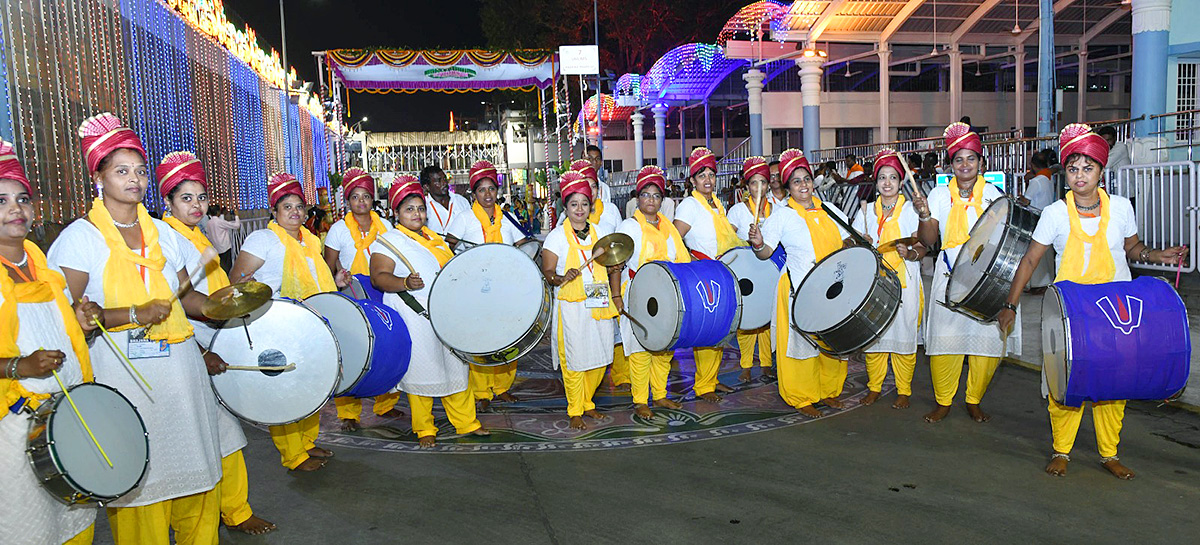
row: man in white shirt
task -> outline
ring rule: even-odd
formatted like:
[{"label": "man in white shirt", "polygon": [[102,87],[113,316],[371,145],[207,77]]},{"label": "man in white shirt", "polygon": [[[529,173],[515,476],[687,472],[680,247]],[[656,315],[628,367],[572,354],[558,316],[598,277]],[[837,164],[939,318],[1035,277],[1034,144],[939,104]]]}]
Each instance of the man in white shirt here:
[{"label": "man in white shirt", "polygon": [[1108,161],[1105,168],[1112,171],[1131,164],[1131,160],[1128,143],[1124,141],[1118,142],[1116,130],[1111,126],[1104,126],[1096,129],[1095,133],[1102,137],[1110,146]]},{"label": "man in white shirt", "polygon": [[588,160],[596,171],[600,188],[600,199],[611,204],[613,201],[610,187],[607,182],[608,178],[608,172],[603,166],[603,157],[602,150],[598,147],[594,145],[587,145],[584,159]]},{"label": "man in white shirt", "polygon": [[228,270],[232,267],[232,257],[231,253],[232,241],[232,233],[240,229],[241,225],[240,219],[231,212],[226,211],[220,206],[213,206],[209,208],[208,230],[207,235],[220,257],[220,263],[223,269]]},{"label": "man in white shirt", "polygon": [[450,192],[448,178],[442,169],[434,164],[422,169],[419,174],[420,183],[426,194],[425,198],[427,209],[426,225],[435,232],[443,235],[450,247],[456,245],[462,237],[465,226],[463,219],[464,215],[470,213],[471,205],[463,196]]}]

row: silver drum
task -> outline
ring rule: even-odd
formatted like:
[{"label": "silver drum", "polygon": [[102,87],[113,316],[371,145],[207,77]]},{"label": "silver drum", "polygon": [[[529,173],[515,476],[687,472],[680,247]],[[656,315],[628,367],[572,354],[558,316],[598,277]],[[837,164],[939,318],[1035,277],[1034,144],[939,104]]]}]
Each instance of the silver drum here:
[{"label": "silver drum", "polygon": [[1002,197],[991,204],[971,229],[969,239],[960,249],[946,287],[946,306],[977,321],[993,322],[1006,301],[1016,271],[1031,241],[1040,213],[1031,208],[1019,205],[1007,197]]},{"label": "silver drum", "polygon": [[887,267],[879,253],[871,248],[856,246],[836,251],[822,259],[804,278],[796,291],[791,311],[793,326],[822,352],[837,356],[847,355],[867,347],[876,342],[895,318],[901,301],[902,291],[897,274]]}]

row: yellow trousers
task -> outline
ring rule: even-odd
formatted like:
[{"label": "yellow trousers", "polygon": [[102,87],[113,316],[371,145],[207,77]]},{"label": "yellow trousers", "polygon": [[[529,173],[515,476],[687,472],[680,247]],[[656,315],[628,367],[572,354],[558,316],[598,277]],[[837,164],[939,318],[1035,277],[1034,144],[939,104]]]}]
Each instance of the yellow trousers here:
[{"label": "yellow trousers", "polygon": [[874,353],[866,353],[865,356],[868,375],[868,391],[880,393],[887,373],[888,363],[890,357],[896,388],[899,395],[910,396],[912,379],[915,367],[916,354]]},{"label": "yellow trousers", "polygon": [[585,411],[594,410],[596,407],[592,399],[604,375],[605,368],[603,367],[581,372],[571,371],[565,365],[560,365],[567,402],[567,413],[569,417],[581,416]]},{"label": "yellow trousers", "polygon": [[253,512],[248,503],[248,474],[241,449],[227,456],[222,459],[222,478],[220,484],[220,505],[221,521],[228,526],[236,526],[246,521],[252,516]]},{"label": "yellow trousers", "polygon": [[[1112,457],[1117,455],[1117,448],[1123,423],[1123,417],[1126,404],[1126,400],[1092,402],[1092,415],[1098,451],[1101,457]],[[1083,416],[1083,407],[1070,407],[1062,405],[1050,397],[1048,409],[1052,431],[1054,452],[1070,454]]]},{"label": "yellow trousers", "polygon": [[755,330],[737,330],[737,341],[740,353],[740,368],[749,370],[753,365],[755,343],[757,342],[759,363],[764,368],[772,366],[772,351],[770,339],[770,326]]},{"label": "yellow trousers", "polygon": [[499,366],[482,366],[471,364],[469,374],[469,388],[475,400],[489,400],[508,391],[514,382],[516,374],[516,361],[508,364]]},{"label": "yellow trousers", "polygon": [[[335,405],[337,409],[338,419],[359,420],[362,409],[362,399],[348,396],[334,397]],[[393,409],[401,396],[401,392],[394,392],[375,396],[374,400],[373,413],[378,416],[381,416]]]},{"label": "yellow trousers", "polygon": [[95,529],[94,524],[89,526],[78,534],[65,542],[63,545],[91,545],[94,540]]},{"label": "yellow trousers", "polygon": [[[468,389],[464,391],[440,398],[445,413],[458,434],[465,434],[473,432],[483,427],[476,417],[476,410],[472,395]],[[438,431],[432,411],[434,398],[430,397],[408,394],[407,396],[411,413],[412,430],[420,437],[436,436]]]},{"label": "yellow trousers", "polygon": [[800,360],[780,355],[777,369],[778,387],[781,398],[790,405],[798,409],[810,405],[826,398],[835,398],[840,395],[847,375],[847,362],[822,354],[816,357]]},{"label": "yellow trousers", "polygon": [[958,390],[964,358],[969,358],[969,368],[967,380],[966,403],[975,405],[980,403],[1000,362],[1000,358],[971,355],[936,355],[930,357],[931,374],[936,401],[941,406],[951,406]]},{"label": "yellow trousers", "polygon": [[651,394],[654,400],[664,399],[667,395],[667,382],[673,356],[672,350],[662,352],[638,352],[628,357],[631,380],[631,395],[634,403],[645,405],[649,403]]},{"label": "yellow trousers", "polygon": [[631,380],[628,360],[624,354],[623,345],[618,344],[614,348],[614,358],[610,368],[610,380],[613,386],[618,386],[624,384],[631,384]]},{"label": "yellow trousers", "polygon": [[714,391],[718,380],[718,374],[723,354],[723,349],[716,347],[707,347],[705,348],[693,348],[693,354],[695,365],[694,391],[697,396],[703,395]]},{"label": "yellow trousers", "polygon": [[115,545],[167,545],[171,543],[170,530],[174,530],[175,543],[181,545],[218,544],[220,515],[220,484],[209,491],[137,507],[107,508],[107,514]]},{"label": "yellow trousers", "polygon": [[269,427],[269,431],[276,448],[280,452],[282,466],[293,470],[309,458],[308,451],[315,447],[315,441],[319,433],[319,412],[298,422],[290,424]]}]

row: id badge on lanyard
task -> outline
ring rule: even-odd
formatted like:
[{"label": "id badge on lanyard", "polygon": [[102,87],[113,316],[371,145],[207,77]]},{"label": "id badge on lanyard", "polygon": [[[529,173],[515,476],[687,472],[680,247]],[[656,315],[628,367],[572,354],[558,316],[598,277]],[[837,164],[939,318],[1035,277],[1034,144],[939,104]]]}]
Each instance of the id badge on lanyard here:
[{"label": "id badge on lanyard", "polygon": [[148,338],[148,329],[144,328],[137,328],[139,329],[130,330],[128,335],[127,354],[130,359],[155,358],[170,357],[170,344],[165,340],[154,340]]},{"label": "id badge on lanyard", "polygon": [[587,283],[584,285],[585,301],[585,308],[593,309],[596,308],[608,308],[610,299],[609,294],[610,285],[606,283],[600,282],[595,283]]}]

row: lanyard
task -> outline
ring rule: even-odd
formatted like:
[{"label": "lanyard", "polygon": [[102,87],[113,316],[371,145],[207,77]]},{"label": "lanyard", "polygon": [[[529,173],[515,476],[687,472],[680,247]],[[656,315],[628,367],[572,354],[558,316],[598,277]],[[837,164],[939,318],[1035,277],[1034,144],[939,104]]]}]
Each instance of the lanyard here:
[{"label": "lanyard", "polygon": [[[17,266],[13,263],[2,256],[0,256],[0,262],[7,266],[17,273],[25,283],[36,281],[36,274],[31,266],[29,269],[30,273],[33,277],[26,276],[24,272]],[[26,257],[27,263],[28,261],[28,257]]]},{"label": "lanyard", "polygon": [[[437,216],[440,226],[440,230],[444,232],[447,227],[446,220],[443,220],[435,205],[440,205],[436,200],[430,197],[431,207]],[[447,216],[452,218],[453,203],[452,197],[449,201],[448,213]]]},{"label": "lanyard", "polygon": [[[564,227],[568,227],[568,233],[574,241],[576,246],[578,246],[583,262],[588,262],[589,257],[582,247],[583,245],[575,234],[573,227],[572,229],[569,224]],[[592,263],[588,263],[587,268],[594,280],[594,271]]]}]

